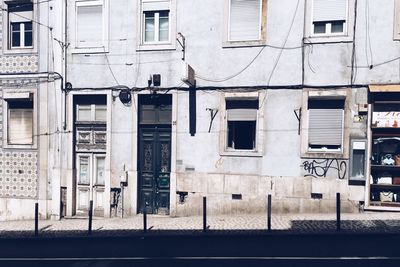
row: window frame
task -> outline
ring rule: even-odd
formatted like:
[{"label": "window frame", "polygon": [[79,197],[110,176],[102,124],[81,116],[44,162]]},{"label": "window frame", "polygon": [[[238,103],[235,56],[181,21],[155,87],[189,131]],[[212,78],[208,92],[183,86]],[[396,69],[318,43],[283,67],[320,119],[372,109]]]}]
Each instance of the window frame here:
[{"label": "window frame", "polygon": [[[102,123],[107,121],[107,104],[76,104],[76,122],[78,123],[93,122],[98,123]],[[79,117],[79,113],[80,107],[87,107],[85,106],[89,106],[90,114],[90,120],[80,120]],[[100,109],[106,112],[105,120],[96,120],[96,112],[98,109],[96,108],[102,108]]]},{"label": "window frame", "polygon": [[[264,104],[260,109],[260,106],[265,96],[265,92],[246,92],[241,93],[221,93],[220,102],[220,108],[221,112],[220,119],[220,126],[219,140],[220,156],[235,156],[256,157],[260,157],[263,155],[264,133]],[[255,137],[255,144],[254,149],[250,150],[244,149],[234,149],[228,147],[228,120],[227,115],[226,100],[258,100],[259,106],[257,112],[256,124]]]},{"label": "window frame", "polygon": [[224,23],[221,25],[225,25],[224,29],[224,38],[222,46],[224,48],[244,47],[261,46],[266,44],[266,37],[267,15],[267,0],[260,0],[260,19],[259,24],[260,28],[259,35],[259,40],[230,40],[230,29],[231,7],[231,0],[225,0],[225,10]]},{"label": "window frame", "polygon": [[[31,0],[32,4],[32,20],[28,20],[20,21],[19,24],[24,23],[31,21],[32,25],[32,46],[24,46],[12,47],[11,24],[8,8],[8,4],[13,3],[13,2],[17,3],[19,1],[5,1],[3,4],[7,6],[3,11],[3,23],[3,48],[4,54],[31,53],[37,52],[37,45],[36,45],[38,30],[38,25],[33,21],[37,21],[37,0]],[[20,31],[20,35],[24,35],[25,32]],[[27,12],[26,10],[22,12]],[[20,41],[22,44],[22,39]],[[17,23],[19,21],[14,22]],[[24,37],[23,39],[25,39],[25,35]]]},{"label": "window frame", "polygon": [[[349,158],[349,128],[345,126],[351,122],[349,120],[350,112],[348,108],[349,102],[349,97],[351,94],[351,89],[320,90],[318,89],[304,89],[302,97],[302,105],[301,128],[301,158]],[[309,149],[309,115],[308,102],[310,98],[314,99],[329,100],[344,100],[343,116],[342,127],[342,141],[340,150],[334,149]]]},{"label": "window frame", "polygon": [[[70,13],[72,18],[71,20],[74,24],[72,28],[73,32],[72,36],[74,37],[73,43],[72,41],[73,46],[71,50],[72,53],[108,53],[109,51],[109,0],[74,0],[73,6],[70,9]],[[78,7],[87,7],[90,6],[102,6],[102,41],[99,45],[83,46],[79,44],[78,35]]]},{"label": "window frame", "polygon": [[306,5],[305,28],[305,37],[307,43],[323,43],[346,42],[352,42],[352,37],[354,33],[354,28],[353,30],[355,16],[354,13],[355,4],[355,0],[347,0],[346,9],[346,19],[343,26],[344,27],[343,32],[339,33],[332,33],[330,29],[328,32],[328,28],[331,29],[332,22],[335,20],[327,21],[327,32],[314,34],[314,11],[313,7],[314,3],[314,0],[306,0]]},{"label": "window frame", "polygon": [[393,32],[393,39],[399,41],[400,39],[400,0],[395,0],[394,7],[394,15]]},{"label": "window frame", "polygon": [[[144,3],[156,3],[161,1],[159,0],[139,0],[137,6],[137,10],[139,11],[139,15],[137,19],[137,25],[141,25],[137,29],[137,51],[167,50],[176,50],[176,42],[175,40],[177,23],[176,20],[176,0],[167,0],[162,2],[169,2],[169,9],[162,9],[162,8],[155,10],[145,11],[143,7]],[[158,40],[147,42],[145,40],[145,12],[153,12],[158,15],[158,21],[156,21],[156,15],[154,20],[155,24],[154,25],[155,29],[154,31],[155,35],[159,36],[159,27],[160,26],[156,27],[156,23],[159,26],[159,13],[163,11],[169,11],[168,16],[169,30],[168,37],[168,41],[156,41]]]},{"label": "window frame", "polygon": [[[3,148],[8,149],[6,148],[15,149],[37,149],[37,135],[38,127],[37,122],[38,124],[37,115],[37,97],[36,93],[34,89],[24,89],[20,90],[10,89],[3,89]],[[10,122],[9,121],[9,114],[10,110],[9,105],[9,101],[26,101],[32,102],[33,106],[32,111],[32,143],[28,144],[15,144],[9,143],[9,135],[8,130]]]}]

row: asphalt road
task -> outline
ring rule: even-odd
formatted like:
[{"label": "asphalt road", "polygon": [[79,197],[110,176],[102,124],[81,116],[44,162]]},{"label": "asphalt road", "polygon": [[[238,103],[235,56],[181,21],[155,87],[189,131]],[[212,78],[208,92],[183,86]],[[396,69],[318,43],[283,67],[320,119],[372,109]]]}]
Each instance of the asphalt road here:
[{"label": "asphalt road", "polygon": [[400,234],[336,234],[332,233],[315,235],[307,234],[230,234],[208,233],[191,235],[153,234],[128,236],[124,237],[95,237],[43,238],[22,238],[0,239],[0,266],[186,266],[316,266],[400,266]]}]

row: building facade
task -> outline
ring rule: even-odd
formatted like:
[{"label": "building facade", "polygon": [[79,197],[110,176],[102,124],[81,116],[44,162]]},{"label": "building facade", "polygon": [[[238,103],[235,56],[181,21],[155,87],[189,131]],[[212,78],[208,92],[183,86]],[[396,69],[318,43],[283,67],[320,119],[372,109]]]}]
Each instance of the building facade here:
[{"label": "building facade", "polygon": [[[23,20],[18,31],[14,30],[12,7],[27,12],[20,1],[3,1],[2,74],[3,114],[8,114],[17,100],[22,124],[5,132],[11,117],[3,117],[3,155],[31,156],[35,165],[35,196],[2,195],[2,201],[28,207],[39,198],[43,217],[86,216],[92,199],[94,214],[101,217],[134,215],[146,209],[148,213],[182,216],[202,213],[202,197],[207,196],[208,210],[212,213],[253,213],[265,211],[268,193],[272,195],[274,212],[330,212],[335,210],[336,193],[341,193],[342,209],[347,212],[357,212],[362,209],[398,210],[396,159],[399,135],[397,131],[400,85],[398,48],[399,44],[399,0],[246,0],[136,0],[67,0],[33,2],[32,35],[34,44],[12,55],[15,35],[21,34],[19,40],[26,43],[29,25]],[[15,134],[25,140],[29,134],[22,131],[22,127],[32,129],[33,142],[19,147],[12,143]],[[29,74],[11,67],[10,60],[18,61],[18,57],[23,57],[18,64],[30,64]],[[32,127],[25,123],[31,106],[20,101],[34,98]],[[21,83],[28,78],[42,82],[9,88],[8,82]],[[14,218],[30,217],[29,212],[19,209]],[[0,176],[11,179],[23,174]]]}]

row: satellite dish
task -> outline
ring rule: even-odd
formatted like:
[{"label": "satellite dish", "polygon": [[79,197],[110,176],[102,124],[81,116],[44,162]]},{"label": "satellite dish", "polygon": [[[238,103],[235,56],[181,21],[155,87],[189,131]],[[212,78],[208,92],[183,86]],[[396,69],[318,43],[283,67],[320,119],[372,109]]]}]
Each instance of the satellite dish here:
[{"label": "satellite dish", "polygon": [[131,97],[132,99],[131,92],[129,90],[125,89],[123,90],[121,90],[119,94],[119,98],[120,100],[123,104],[127,104],[131,102]]}]

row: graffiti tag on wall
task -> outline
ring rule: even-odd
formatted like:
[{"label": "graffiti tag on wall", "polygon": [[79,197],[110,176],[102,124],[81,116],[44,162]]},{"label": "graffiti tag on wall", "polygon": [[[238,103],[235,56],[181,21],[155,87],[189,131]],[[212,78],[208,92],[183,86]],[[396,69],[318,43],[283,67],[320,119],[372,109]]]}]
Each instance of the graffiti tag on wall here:
[{"label": "graffiti tag on wall", "polygon": [[333,175],[340,179],[344,179],[346,175],[347,169],[347,162],[343,160],[333,159],[320,159],[316,160],[307,160],[302,163],[302,167],[306,172],[305,177],[309,176],[317,178],[323,178],[327,177],[329,171],[329,176]]}]

